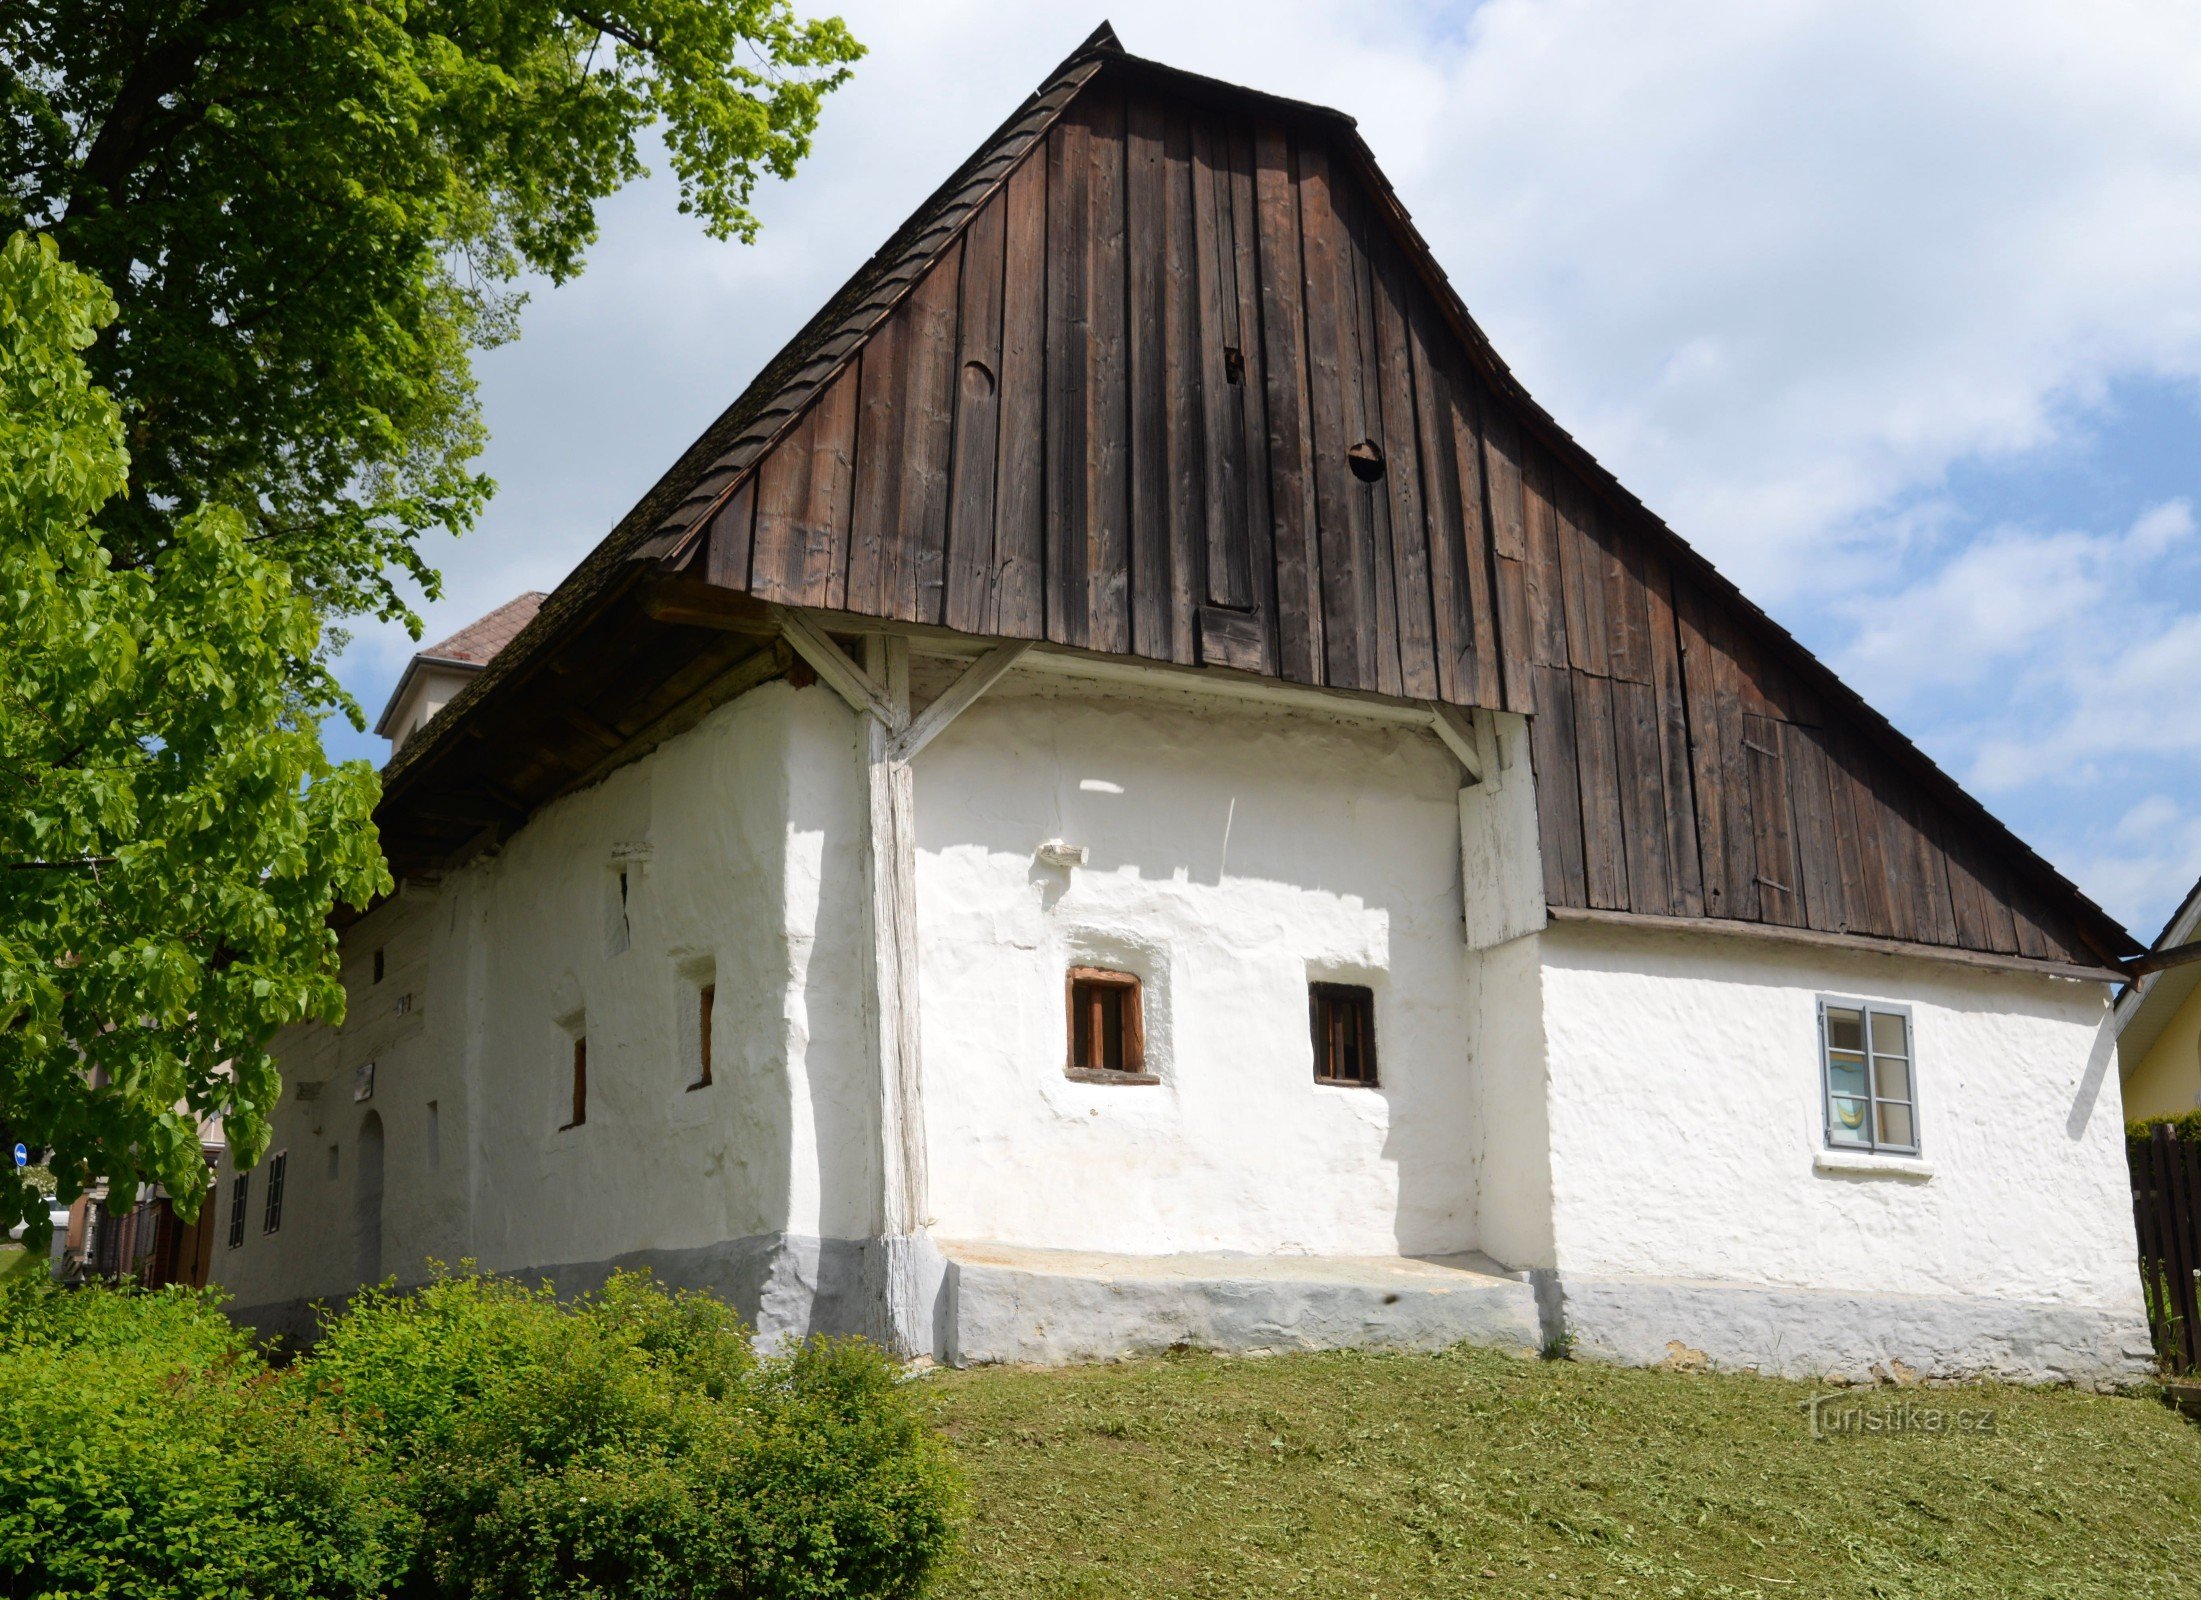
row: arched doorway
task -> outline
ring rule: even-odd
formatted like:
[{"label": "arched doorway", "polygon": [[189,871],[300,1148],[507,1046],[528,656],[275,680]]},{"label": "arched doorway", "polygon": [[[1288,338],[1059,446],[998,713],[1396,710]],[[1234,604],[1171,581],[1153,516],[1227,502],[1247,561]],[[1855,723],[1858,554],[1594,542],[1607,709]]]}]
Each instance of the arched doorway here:
[{"label": "arched doorway", "polygon": [[378,1112],[368,1111],[360,1126],[354,1182],[354,1234],[355,1280],[361,1284],[372,1284],[382,1278],[382,1219],[384,1176],[384,1128]]}]

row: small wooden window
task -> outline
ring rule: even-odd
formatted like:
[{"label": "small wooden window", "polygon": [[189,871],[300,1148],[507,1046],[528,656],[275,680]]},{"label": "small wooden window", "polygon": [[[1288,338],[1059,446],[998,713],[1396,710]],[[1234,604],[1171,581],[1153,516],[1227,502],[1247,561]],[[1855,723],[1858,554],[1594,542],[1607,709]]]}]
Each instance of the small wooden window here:
[{"label": "small wooden window", "polygon": [[571,1117],[565,1128],[577,1127],[585,1123],[587,1099],[587,1044],[585,1035],[576,1035],[572,1041],[571,1068]]},{"label": "small wooden window", "polygon": [[688,1087],[696,1090],[712,1084],[712,1047],[715,983],[702,985],[698,991],[699,1059],[697,1076]]},{"label": "small wooden window", "polygon": [[245,1242],[249,1195],[249,1173],[239,1172],[233,1177],[231,1189],[231,1209],[227,1242],[229,1249],[238,1249]]},{"label": "small wooden window", "polygon": [[1368,987],[1329,983],[1310,984],[1310,1012],[1316,1082],[1325,1084],[1372,1087],[1378,1083],[1373,994]]},{"label": "small wooden window", "polygon": [[279,1231],[282,1222],[287,1162],[287,1152],[275,1154],[270,1160],[265,1194],[262,1230],[263,1234],[273,1234]]},{"label": "small wooden window", "polygon": [[1072,1079],[1091,1082],[1153,1084],[1159,1080],[1145,1071],[1141,984],[1137,976],[1117,971],[1080,967],[1069,970],[1067,986],[1069,1051],[1067,1073]]}]

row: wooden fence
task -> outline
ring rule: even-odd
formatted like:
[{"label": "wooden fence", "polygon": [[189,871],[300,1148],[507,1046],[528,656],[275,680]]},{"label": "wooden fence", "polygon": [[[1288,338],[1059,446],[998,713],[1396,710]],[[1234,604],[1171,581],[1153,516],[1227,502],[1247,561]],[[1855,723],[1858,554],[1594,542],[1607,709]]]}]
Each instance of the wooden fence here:
[{"label": "wooden fence", "polygon": [[2197,1270],[2201,1270],[2201,1140],[2181,1137],[2174,1128],[2157,1124],[2147,1138],[2127,1140],[2142,1281],[2155,1353],[2165,1369],[2181,1372],[2201,1371],[2201,1305],[2197,1305]]}]

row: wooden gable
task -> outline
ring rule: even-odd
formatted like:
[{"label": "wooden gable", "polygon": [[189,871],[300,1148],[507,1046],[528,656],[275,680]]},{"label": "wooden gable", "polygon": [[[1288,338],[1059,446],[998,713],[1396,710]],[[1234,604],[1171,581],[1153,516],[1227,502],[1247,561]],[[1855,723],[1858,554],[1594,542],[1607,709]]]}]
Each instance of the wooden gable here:
[{"label": "wooden gable", "polygon": [[[1615,482],[1521,390],[1471,321],[1346,118],[1136,61],[1103,30],[1060,69],[825,309],[547,607],[507,675],[517,677],[644,566],[770,602],[1530,716],[1548,902],[1587,913],[1722,918],[2097,967],[2138,947]],[[664,684],[640,699],[661,719],[683,683],[765,667],[677,663],[684,629],[644,629],[630,606],[624,623]],[[591,713],[599,748],[541,754],[544,794],[617,754],[642,723],[610,690]],[[410,751],[395,767],[401,786],[433,788]],[[493,698],[501,661],[465,697]]]}]

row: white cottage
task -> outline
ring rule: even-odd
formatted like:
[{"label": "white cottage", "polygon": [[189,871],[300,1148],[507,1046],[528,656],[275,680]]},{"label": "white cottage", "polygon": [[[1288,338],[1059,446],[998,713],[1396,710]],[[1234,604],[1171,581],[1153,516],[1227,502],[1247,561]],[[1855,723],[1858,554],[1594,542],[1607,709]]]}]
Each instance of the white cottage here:
[{"label": "white cottage", "polygon": [[2131,941],[1617,484],[1521,390],[1466,314],[1346,118],[1130,58],[1105,29],[1078,51],[828,304],[597,550],[392,758],[380,822],[400,889],[343,927],[349,1020],[278,1041],[287,1084],[269,1160],[225,1179],[215,1273],[257,1324],[296,1327],[310,1301],[462,1259],[580,1290],[624,1263],[726,1294],[769,1335],[855,1329],[942,1361],[1062,1360],[1168,1347],[1487,1342],[1716,1367],[2115,1379],[2145,1362],[2108,999]]}]

